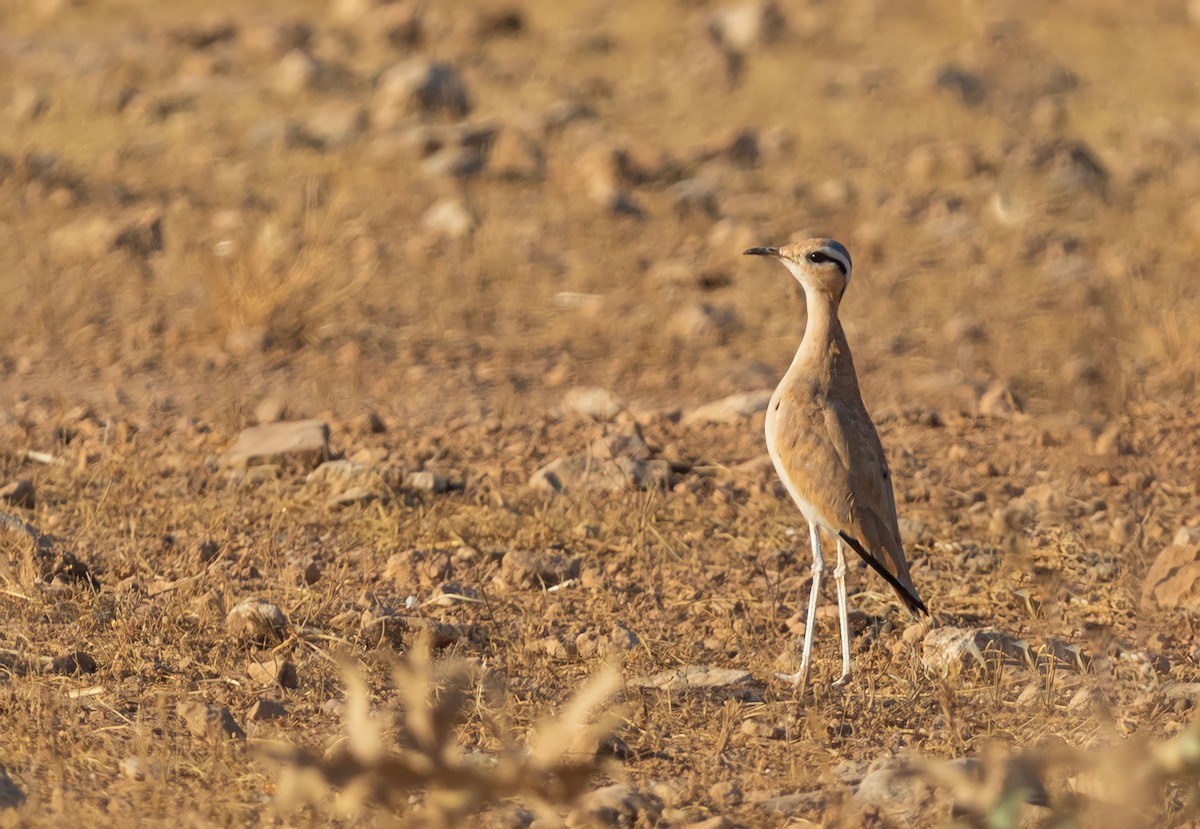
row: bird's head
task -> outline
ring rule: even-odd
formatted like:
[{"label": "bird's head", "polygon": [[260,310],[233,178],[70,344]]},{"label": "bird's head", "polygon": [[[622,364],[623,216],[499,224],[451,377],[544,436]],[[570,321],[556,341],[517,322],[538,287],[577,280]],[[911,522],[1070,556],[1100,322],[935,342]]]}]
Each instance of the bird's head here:
[{"label": "bird's head", "polygon": [[814,291],[840,299],[850,280],[852,269],[851,257],[846,247],[831,238],[814,238],[781,247],[756,247],[746,250],[744,254],[776,257],[785,265],[809,296]]}]

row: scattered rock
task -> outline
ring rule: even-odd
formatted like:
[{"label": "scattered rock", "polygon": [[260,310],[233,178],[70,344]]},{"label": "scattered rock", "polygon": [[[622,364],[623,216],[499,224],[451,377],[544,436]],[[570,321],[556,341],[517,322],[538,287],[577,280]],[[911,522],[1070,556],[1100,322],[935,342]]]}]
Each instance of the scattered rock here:
[{"label": "scattered rock", "polygon": [[379,498],[379,493],[375,490],[359,486],[352,486],[330,495],[325,501],[326,506],[336,509],[371,503]]},{"label": "scattered rock", "polygon": [[732,305],[715,306],[709,303],[693,302],[675,312],[668,320],[667,327],[670,334],[689,342],[705,342],[722,346],[740,327],[737,313]]},{"label": "scattered rock", "polygon": [[676,214],[681,217],[685,217],[695,214],[701,214],[714,218],[719,215],[717,196],[718,190],[716,184],[708,178],[696,177],[683,180],[671,186],[671,190]]},{"label": "scattered rock", "polygon": [[228,612],[226,618],[226,628],[231,635],[245,642],[264,644],[281,641],[289,624],[286,616],[278,606],[257,598],[246,598],[241,601]]},{"label": "scattered rock", "polygon": [[298,687],[298,675],[296,667],[290,660],[276,656],[266,660],[253,660],[248,663],[247,672],[251,679],[262,685],[274,685],[284,689],[294,689]]},{"label": "scattered rock", "polygon": [[427,210],[422,219],[422,226],[433,235],[442,240],[455,241],[463,239],[471,233],[475,226],[475,220],[464,204],[458,198],[446,198],[438,201]]},{"label": "scattered rock", "polygon": [[630,681],[630,687],[671,691],[707,690],[736,688],[756,685],[750,672],[745,670],[698,665],[689,665],[648,676],[636,678]]},{"label": "scattered rock", "polygon": [[731,780],[721,780],[711,786],[708,793],[714,802],[729,807],[736,807],[743,802],[743,793],[737,783]]},{"label": "scattered rock", "polygon": [[397,648],[408,648],[417,637],[426,636],[434,649],[442,649],[451,645],[460,640],[464,636],[464,632],[459,626],[423,617],[398,615],[389,611],[364,614],[364,619],[359,635],[366,641],[386,642]]},{"label": "scattered rock", "polygon": [[404,480],[404,487],[408,490],[433,494],[442,494],[453,491],[464,491],[466,482],[460,478],[454,478],[447,474],[428,470],[409,473]]},{"label": "scattered rock", "polygon": [[899,761],[886,761],[882,766],[868,772],[862,779],[854,791],[853,802],[860,806],[874,806],[883,812],[893,821],[900,825],[915,825],[931,794],[927,783],[919,776],[909,771],[905,764]]},{"label": "scattered rock", "polygon": [[570,557],[555,553],[542,553],[520,550],[512,550],[504,554],[497,579],[505,585],[515,588],[533,588],[544,589],[579,577],[581,561],[579,557]]},{"label": "scattered rock", "polygon": [[652,459],[638,426],[634,424],[628,429],[611,433],[595,443],[588,451],[555,460],[538,470],[530,479],[530,487],[554,493],[585,491],[599,491],[618,492],[630,489],[646,489],[670,486],[672,467],[666,460]]},{"label": "scattered rock", "polygon": [[1009,387],[1002,383],[995,383],[981,396],[978,406],[979,413],[986,416],[999,417],[1007,417],[1022,410],[1020,401]]},{"label": "scattered rock", "polygon": [[287,146],[310,149],[320,152],[329,152],[345,148],[365,132],[368,126],[368,115],[364,108],[351,102],[336,100],[323,103],[309,114],[303,121],[290,124],[285,137]]},{"label": "scattered rock", "polygon": [[[769,813],[786,814],[792,814],[808,812],[819,812],[823,810],[828,800],[828,795],[824,792],[816,791],[800,792],[766,798],[758,801],[759,808]],[[788,826],[794,826],[790,822]]]},{"label": "scattered rock", "polygon": [[1177,609],[1200,610],[1200,544],[1172,544],[1164,549],[1155,559],[1148,571],[1142,588],[1142,601],[1144,605],[1165,609]]},{"label": "scattered rock", "polygon": [[576,171],[582,179],[584,187],[588,195],[593,201],[615,213],[639,217],[644,215],[642,210],[627,189],[627,183],[623,174],[618,152],[608,145],[601,145],[586,151],[575,166]]},{"label": "scattered rock", "polygon": [[736,394],[702,405],[686,415],[683,420],[684,425],[692,425],[698,423],[708,423],[721,424],[734,422],[749,417],[758,412],[765,411],[774,391],[769,389],[760,390]]},{"label": "scattered rock", "polygon": [[942,627],[929,630],[922,642],[922,660],[927,669],[950,674],[973,667],[989,668],[994,667],[999,659],[1014,661],[1027,666],[1032,666],[1034,662],[1028,646],[1024,641],[1005,633],[992,629],[971,629],[955,627]]},{"label": "scattered rock", "polygon": [[414,58],[384,70],[378,79],[373,102],[373,122],[384,127],[395,126],[407,115],[416,112],[426,115],[444,115],[460,119],[469,113],[471,106],[466,84],[459,72],[452,65],[423,58]]},{"label": "scattered rock", "polygon": [[305,481],[306,486],[326,486],[332,489],[341,488],[350,483],[360,484],[367,482],[377,482],[380,477],[378,470],[370,464],[358,462],[346,459],[337,459],[324,462],[306,476]]},{"label": "scattered rock", "polygon": [[1172,543],[1177,546],[1192,545],[1200,545],[1200,526],[1189,526],[1179,528],[1174,535]]},{"label": "scattered rock", "polygon": [[10,776],[4,766],[0,763],[0,811],[19,808],[26,799],[26,795],[20,787]]},{"label": "scattered rock", "polygon": [[32,481],[25,479],[19,479],[0,488],[0,503],[10,506],[27,509],[34,509],[36,505],[36,489]]},{"label": "scattered rock", "polygon": [[98,668],[96,661],[92,656],[82,651],[75,651],[53,659],[49,667],[50,672],[61,675],[70,676],[84,674],[94,674]]},{"label": "scattered rock", "polygon": [[626,409],[627,403],[607,389],[600,387],[576,387],[566,392],[563,399],[563,404],[566,409],[580,415],[599,421],[610,421]]},{"label": "scattered rock", "polygon": [[189,701],[176,704],[176,714],[184,723],[193,736],[206,739],[245,739],[246,733],[235,720],[227,707],[210,705],[197,701]]},{"label": "scattered rock", "polygon": [[984,81],[978,76],[952,65],[947,65],[937,69],[934,84],[937,89],[957,94],[960,102],[969,107],[977,106],[983,102],[986,96]]},{"label": "scattered rock", "polygon": [[274,395],[269,395],[256,405],[253,414],[257,424],[268,424],[283,420],[287,413],[287,403],[284,398]]},{"label": "scattered rock", "polygon": [[285,716],[286,710],[285,705],[277,701],[258,699],[249,710],[247,715],[249,720],[257,722],[279,719]]},{"label": "scattered rock", "polygon": [[323,70],[322,65],[305,51],[297,48],[290,51],[276,65],[274,73],[274,87],[277,92],[286,97],[295,97],[313,89],[319,84]]},{"label": "scattered rock", "polygon": [[749,737],[760,739],[770,739],[774,740],[781,739],[785,736],[786,732],[783,727],[757,719],[750,718],[743,721],[740,727],[741,733]]},{"label": "scattered rock", "polygon": [[503,179],[518,181],[537,181],[544,177],[546,165],[545,153],[537,141],[524,132],[512,127],[506,127],[499,130],[492,142],[487,155],[487,169],[494,175]]},{"label": "scattered rock", "polygon": [[661,798],[654,794],[640,790],[635,786],[624,784],[614,784],[585,794],[567,817],[566,825],[572,829],[581,829],[585,827],[646,827],[659,825],[663,814],[664,804]]},{"label": "scattered rock", "polygon": [[141,782],[147,779],[149,775],[149,764],[144,758],[136,756],[128,756],[119,761],[118,768],[122,776],[131,781],[136,782]]},{"label": "scattered rock", "polygon": [[323,421],[312,419],[297,421],[263,424],[245,429],[239,435],[234,445],[220,459],[221,468],[243,470],[251,466],[280,463],[289,461],[313,467],[329,459],[329,429]]},{"label": "scattered rock", "polygon": [[709,36],[716,45],[729,56],[737,55],[743,56],[757,47],[775,40],[784,31],[785,21],[776,3],[751,0],[718,8],[711,16],[708,27]]}]

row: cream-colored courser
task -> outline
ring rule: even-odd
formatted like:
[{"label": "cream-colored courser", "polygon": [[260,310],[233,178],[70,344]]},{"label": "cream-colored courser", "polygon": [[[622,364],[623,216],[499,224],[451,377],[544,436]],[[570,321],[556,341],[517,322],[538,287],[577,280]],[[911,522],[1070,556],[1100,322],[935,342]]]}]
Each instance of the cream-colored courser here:
[{"label": "cream-colored courser", "polygon": [[801,345],[770,402],[766,418],[766,443],[776,471],[808,523],[813,556],[812,581],[800,670],[784,677],[803,689],[809,672],[817,603],[824,566],[818,529],[824,530],[837,544],[837,565],[834,572],[837,591],[842,654],[842,674],[834,685],[843,686],[852,676],[847,606],[845,546],[849,546],[891,585],[910,612],[928,612],[912,582],[900,535],[889,468],[877,431],[863,404],[849,347],[837,315],[839,304],[851,277],[851,258],[846,248],[830,238],[815,238],[782,247],[754,247],[744,253],[778,258],[800,283],[805,295],[808,319]]}]

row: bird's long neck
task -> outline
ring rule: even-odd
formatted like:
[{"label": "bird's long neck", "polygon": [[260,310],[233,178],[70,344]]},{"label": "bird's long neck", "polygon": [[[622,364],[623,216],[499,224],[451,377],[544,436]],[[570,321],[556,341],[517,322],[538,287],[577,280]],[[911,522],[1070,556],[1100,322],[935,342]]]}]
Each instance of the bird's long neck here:
[{"label": "bird's long neck", "polygon": [[846,388],[857,388],[857,382],[850,350],[838,317],[839,298],[825,293],[805,288],[807,311],[807,322],[803,338],[788,374],[802,373],[811,381],[833,392]]}]

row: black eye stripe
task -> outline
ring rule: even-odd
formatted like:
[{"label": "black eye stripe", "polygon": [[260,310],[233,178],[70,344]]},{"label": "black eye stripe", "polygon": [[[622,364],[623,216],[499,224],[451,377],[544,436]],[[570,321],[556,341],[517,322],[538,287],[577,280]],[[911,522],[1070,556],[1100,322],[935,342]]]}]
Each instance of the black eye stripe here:
[{"label": "black eye stripe", "polygon": [[812,251],[807,257],[809,261],[815,264],[819,264],[831,262],[835,264],[844,276],[848,273],[845,263],[839,258],[831,256],[823,251]]}]

